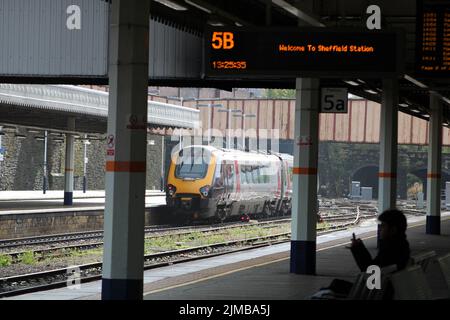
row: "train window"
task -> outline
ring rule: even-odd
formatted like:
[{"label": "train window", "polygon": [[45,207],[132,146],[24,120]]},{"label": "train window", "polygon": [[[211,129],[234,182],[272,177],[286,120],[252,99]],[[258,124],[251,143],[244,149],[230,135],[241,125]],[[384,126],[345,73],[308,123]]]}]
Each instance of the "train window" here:
[{"label": "train window", "polygon": [[246,170],[246,166],[241,164],[240,169],[241,175],[240,173],[241,179],[241,184],[246,184],[247,182]]},{"label": "train window", "polygon": [[251,168],[248,168],[248,169],[247,173],[246,171],[247,183],[251,184],[253,183],[252,179]]},{"label": "train window", "polygon": [[254,184],[257,184],[259,182],[258,179],[258,175],[257,168],[258,167],[254,166],[252,171],[251,172],[252,176],[252,180]]},{"label": "train window", "polygon": [[205,177],[208,169],[209,158],[210,159],[209,155],[203,152],[203,149],[197,148],[198,149],[193,148],[180,152],[180,158],[178,163],[175,168],[175,177],[183,179],[200,179]]}]

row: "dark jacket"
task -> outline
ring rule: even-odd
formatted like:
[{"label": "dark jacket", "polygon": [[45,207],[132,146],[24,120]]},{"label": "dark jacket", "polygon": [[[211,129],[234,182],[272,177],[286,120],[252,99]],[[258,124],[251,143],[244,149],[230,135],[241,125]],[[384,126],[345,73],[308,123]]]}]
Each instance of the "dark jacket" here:
[{"label": "dark jacket", "polygon": [[359,242],[351,248],[351,251],[357,264],[362,272],[365,272],[370,265],[376,265],[382,268],[391,265],[397,265],[397,269],[400,270],[404,269],[408,263],[410,258],[410,250],[408,241],[407,241],[405,236],[387,240],[379,240],[379,250],[377,255],[373,260],[363,242]]}]

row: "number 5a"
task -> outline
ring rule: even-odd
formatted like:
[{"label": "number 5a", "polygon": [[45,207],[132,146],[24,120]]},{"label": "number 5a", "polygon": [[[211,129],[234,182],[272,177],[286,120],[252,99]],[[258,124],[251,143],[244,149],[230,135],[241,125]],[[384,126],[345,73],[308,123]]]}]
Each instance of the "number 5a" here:
[{"label": "number 5a", "polygon": [[234,46],[234,36],[232,32],[213,32],[212,37],[212,48],[215,49],[232,49]]}]

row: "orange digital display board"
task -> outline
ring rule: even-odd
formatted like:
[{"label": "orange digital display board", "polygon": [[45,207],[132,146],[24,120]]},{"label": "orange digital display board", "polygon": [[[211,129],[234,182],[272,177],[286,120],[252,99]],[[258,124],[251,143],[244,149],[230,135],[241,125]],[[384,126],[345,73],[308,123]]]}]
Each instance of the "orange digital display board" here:
[{"label": "orange digital display board", "polygon": [[243,77],[288,77],[309,76],[336,77],[348,75],[368,76],[395,75],[401,73],[403,69],[403,64],[401,59],[403,48],[403,35],[397,32],[391,32],[343,30],[328,30],[324,28],[297,28],[297,29],[217,27],[206,30],[205,37],[205,70],[206,76],[215,77],[228,77],[232,76]]},{"label": "orange digital display board", "polygon": [[450,76],[450,1],[441,1],[417,0],[416,35],[416,72],[422,76],[430,76],[434,77],[438,76],[446,77]]}]

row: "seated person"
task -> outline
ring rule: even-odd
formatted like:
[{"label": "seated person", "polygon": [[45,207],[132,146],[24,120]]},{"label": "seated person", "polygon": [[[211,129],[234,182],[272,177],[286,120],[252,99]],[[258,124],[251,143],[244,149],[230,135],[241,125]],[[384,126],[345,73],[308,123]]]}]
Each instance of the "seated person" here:
[{"label": "seated person", "polygon": [[350,248],[354,258],[359,267],[362,272],[366,271],[368,266],[373,265],[378,265],[380,268],[395,264],[397,266],[397,270],[401,270],[405,268],[410,258],[410,253],[409,244],[406,238],[406,233],[407,223],[406,218],[402,212],[394,209],[383,212],[378,218],[381,223],[379,237],[379,247],[377,256],[373,260],[361,239],[352,239],[351,247]]},{"label": "seated person", "polygon": [[[401,211],[395,209],[385,211],[377,218],[381,223],[380,228],[378,253],[375,258],[371,256],[361,239],[352,239],[350,248],[354,258],[361,272],[365,272],[370,265],[376,265],[382,268],[391,265],[397,265],[397,270],[404,269],[410,260],[410,251],[409,244],[406,238],[406,233],[407,223],[406,218]],[[353,283],[343,280],[335,279],[328,288],[324,288],[321,290],[331,290],[334,295],[343,297],[347,296],[351,289]]]}]

